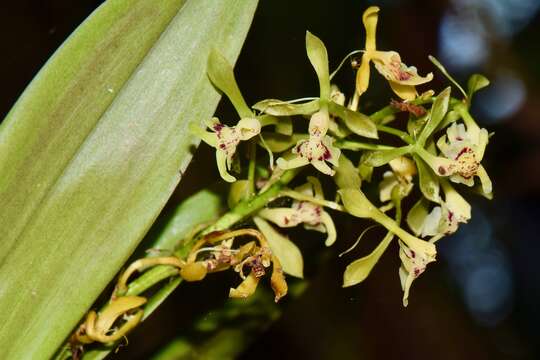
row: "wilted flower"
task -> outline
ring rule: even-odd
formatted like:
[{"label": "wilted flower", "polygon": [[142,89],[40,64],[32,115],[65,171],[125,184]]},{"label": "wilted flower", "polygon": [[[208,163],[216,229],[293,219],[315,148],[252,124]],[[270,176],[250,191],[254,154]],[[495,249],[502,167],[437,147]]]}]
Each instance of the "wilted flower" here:
[{"label": "wilted flower", "polygon": [[[181,266],[181,277],[189,281],[198,281],[203,279],[207,273],[225,270],[231,267],[240,274],[242,281],[239,286],[230,289],[229,296],[235,298],[246,298],[254,293],[260,280],[266,273],[266,268],[273,266],[272,275],[270,281],[275,293],[275,302],[287,294],[287,287],[281,263],[272,251],[267,240],[263,234],[255,229],[246,228],[228,231],[217,231],[207,234],[194,244],[185,262]],[[251,236],[257,238],[259,245],[253,240],[235,249],[231,248],[235,238],[241,236]],[[210,252],[210,256],[203,260],[196,260],[202,252]],[[244,274],[245,267],[249,269],[249,275]],[[207,244],[212,245],[211,247],[202,247]]]},{"label": "wilted flower", "polygon": [[236,126],[231,127],[221,124],[217,118],[213,118],[207,126],[212,131],[203,131],[198,128],[192,128],[192,131],[196,133],[202,140],[212,147],[216,148],[216,159],[219,172],[222,178],[228,182],[237,181],[229,172],[236,149],[240,141],[245,141],[259,134],[261,130],[261,125],[258,119],[252,118],[244,118],[239,121]]},{"label": "wilted flower", "polygon": [[[270,281],[275,295],[275,302],[279,301],[282,297],[286,295],[288,288],[280,261],[272,252],[263,236],[259,238],[261,243],[260,247],[254,247],[252,253],[248,256],[233,269],[239,273],[243,280],[238,287],[230,289],[229,294],[230,298],[245,298],[251,296],[255,291],[260,280],[266,273],[266,269],[272,265],[273,269]],[[246,277],[243,273],[244,267],[249,267],[251,272]]]},{"label": "wilted flower", "polygon": [[419,85],[431,81],[433,77],[432,72],[424,77],[419,76],[415,67],[409,67],[402,62],[399,54],[394,51],[378,51],[376,48],[376,29],[377,25],[379,8],[375,6],[371,6],[363,13],[363,22],[366,32],[365,50],[362,59],[361,64],[358,70],[356,80],[356,87],[358,95],[363,94],[367,89],[369,84],[370,70],[370,62],[373,62],[378,72],[387,79],[393,91],[401,98],[407,100],[412,100],[417,96],[415,85]]},{"label": "wilted flower", "polygon": [[329,116],[327,112],[319,111],[312,115],[309,125],[309,139],[299,141],[292,151],[295,156],[289,160],[282,157],[277,160],[277,165],[284,170],[304,166],[310,163],[318,170],[327,175],[334,176],[334,171],[325,163],[328,162],[337,167],[340,154],[340,150],[332,145],[334,140],[331,137],[326,135],[329,125]]},{"label": "wilted flower", "polygon": [[[92,310],[88,314],[84,323],[78,329],[71,339],[80,344],[88,344],[96,341],[104,343],[110,343],[122,338],[140,322],[143,316],[144,312],[140,307],[147,302],[146,298],[137,296],[122,296],[111,300],[98,314]],[[126,320],[120,327],[113,327],[119,318]]]}]

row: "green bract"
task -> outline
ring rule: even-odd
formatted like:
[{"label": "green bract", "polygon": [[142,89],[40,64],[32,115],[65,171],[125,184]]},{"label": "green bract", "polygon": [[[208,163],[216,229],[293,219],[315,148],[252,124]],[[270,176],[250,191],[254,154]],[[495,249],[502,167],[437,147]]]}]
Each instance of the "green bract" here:
[{"label": "green bract", "polygon": [[428,120],[426,124],[420,134],[416,142],[417,146],[421,146],[423,147],[428,137],[432,135],[433,132],[444,118],[448,110],[451,89],[452,88],[448,87],[437,96],[433,104],[429,114]]},{"label": "green bract", "polygon": [[474,74],[469,78],[467,86],[467,96],[469,104],[472,100],[474,93],[486,87],[490,84],[490,81],[484,76],[480,74]]}]

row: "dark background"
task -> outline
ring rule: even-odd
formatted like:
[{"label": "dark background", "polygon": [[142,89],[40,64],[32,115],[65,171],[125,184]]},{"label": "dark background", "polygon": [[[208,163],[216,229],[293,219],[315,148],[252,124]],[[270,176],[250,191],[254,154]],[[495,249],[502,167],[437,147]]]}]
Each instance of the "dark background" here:
[{"label": "dark background", "polygon": [[[479,123],[495,133],[490,142],[484,163],[494,183],[495,200],[468,197],[473,206],[473,219],[454,235],[441,241],[439,258],[413,286],[409,308],[403,308],[397,270],[399,263],[397,248],[391,248],[362,285],[346,289],[339,287],[345,264],[373,249],[379,233],[366,237],[354,252],[340,259],[336,256],[353,242],[361,227],[341,220],[341,242],[322,258],[308,259],[306,272],[310,285],[300,298],[282,304],[284,315],[244,353],[243,358],[322,359],[534,359],[539,357],[540,291],[540,239],[538,235],[540,179],[540,47],[540,0],[356,1],[261,0],[253,25],[236,68],[239,84],[249,104],[264,98],[292,99],[317,94],[316,79],[305,55],[304,34],[309,29],[327,44],[332,69],[351,50],[363,47],[362,11],[371,3],[381,6],[378,47],[399,51],[406,64],[418,66],[421,74],[432,71],[436,74],[435,88],[442,89],[444,80],[427,59],[428,54],[436,55],[462,83],[474,72],[481,72],[492,80],[492,85],[475,98],[474,113]],[[70,33],[102,1],[82,0],[27,0],[2,3],[0,7],[0,42],[3,46],[0,61],[0,119],[4,116],[41,66]],[[135,333],[129,347],[118,354],[126,358],[143,358],[213,305],[218,305],[228,286],[215,281],[201,287],[191,286],[180,289],[151,320]],[[174,196],[173,203],[209,181],[206,170],[191,166],[187,182]],[[385,82],[372,80],[377,83],[367,99],[368,111],[390,95]],[[308,248],[308,254],[323,251],[322,243],[317,236],[300,232],[302,246]],[[347,68],[337,79],[347,94],[353,90],[353,71]],[[208,160],[212,155],[209,149],[201,147],[196,157]],[[218,111],[224,119],[231,113],[229,105],[223,104]]]}]

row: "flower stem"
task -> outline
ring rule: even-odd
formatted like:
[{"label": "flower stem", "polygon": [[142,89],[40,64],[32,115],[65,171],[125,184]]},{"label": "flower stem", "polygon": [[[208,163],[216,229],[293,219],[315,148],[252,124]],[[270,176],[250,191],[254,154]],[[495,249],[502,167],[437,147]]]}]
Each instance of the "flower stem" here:
[{"label": "flower stem", "polygon": [[249,152],[248,156],[249,156],[248,178],[249,194],[250,196],[254,194],[255,194],[255,181],[256,159],[256,149],[257,145],[255,141],[252,139],[249,144]]},{"label": "flower stem", "polygon": [[377,130],[390,134],[394,135],[398,137],[405,142],[409,144],[414,144],[414,140],[413,139],[410,135],[405,132],[388,126],[382,125],[377,125]]},{"label": "flower stem", "polygon": [[280,192],[279,196],[285,196],[290,197],[296,200],[302,201],[306,201],[335,210],[342,211],[346,211],[344,207],[340,205],[335,202],[330,201],[303,194],[299,192],[292,190],[284,190]]},{"label": "flower stem", "polygon": [[381,150],[391,150],[396,147],[391,146],[376,144],[366,143],[343,139],[339,139],[334,142],[335,146],[341,149],[356,151],[359,150],[370,150],[374,151]]}]

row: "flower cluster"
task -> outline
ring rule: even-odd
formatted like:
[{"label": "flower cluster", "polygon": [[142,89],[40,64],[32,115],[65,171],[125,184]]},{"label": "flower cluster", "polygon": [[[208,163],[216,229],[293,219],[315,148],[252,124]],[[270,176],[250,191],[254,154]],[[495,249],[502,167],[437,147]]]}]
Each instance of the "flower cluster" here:
[{"label": "flower cluster", "polygon": [[[296,244],[276,229],[303,225],[305,229],[326,233],[326,245],[331,246],[338,237],[332,218],[338,212],[369,219],[383,226],[388,232],[373,252],[352,262],[345,271],[343,285],[350,286],[362,282],[396,237],[400,260],[399,276],[404,293],[403,304],[407,305],[411,285],[436,258],[436,241],[454,232],[471,218],[471,207],[458,191],[461,186],[472,187],[479,183],[478,191],[489,199],[492,195],[492,184],[482,163],[489,136],[488,132],[477,124],[469,112],[472,94],[490,83],[482,75],[474,75],[467,93],[458,85],[465,97],[453,97],[450,86],[438,93],[429,87],[419,94],[417,86],[429,86],[433,73],[421,77],[415,67],[404,64],[399,52],[378,50],[376,38],[379,8],[372,6],[365,11],[362,18],[366,36],[363,48],[352,52],[333,73],[329,71],[328,53],[322,40],[310,33],[306,32],[306,53],[318,80],[318,95],[290,101],[265,99],[248,108],[237,86],[232,68],[220,54],[211,53],[208,70],[210,79],[231,100],[241,119],[230,126],[221,124],[216,118],[207,126],[211,131],[193,130],[207,143],[215,148],[219,172],[224,180],[232,182],[230,200],[231,211],[263,195],[286,174],[298,174],[303,168],[318,176],[307,176],[307,183],[291,188],[283,188],[269,200],[286,199],[277,204],[271,201],[249,214],[254,225],[267,240],[269,253],[262,247],[240,263],[234,263],[227,245],[204,265],[207,269],[231,266],[240,273],[245,282],[230,295],[247,294],[274,257],[274,268],[277,260],[285,273],[299,277],[303,276],[303,258]],[[367,116],[362,98],[369,88],[372,64],[400,100],[390,98],[386,107]],[[349,100],[331,79],[352,54],[361,54],[361,59],[351,61],[355,79],[355,86]],[[241,141],[246,142],[248,167],[242,168],[242,156],[235,167],[232,159],[241,147]],[[325,198],[320,178],[327,176],[336,185],[331,198]],[[379,198],[371,201],[364,192],[367,183],[378,181]],[[402,200],[417,194],[421,196],[403,219]],[[379,138],[382,132],[404,144],[395,147],[396,140],[387,143]],[[407,120],[404,130],[394,120],[403,116]],[[430,59],[448,77],[447,72],[435,58]],[[251,269],[250,276],[242,275],[247,265]],[[233,168],[242,179],[229,175]],[[256,148],[261,146],[265,151],[257,155]]]},{"label": "flower cluster", "polygon": [[[110,300],[99,312],[91,310],[70,339],[73,357],[77,357],[84,345],[94,342],[115,343],[143,319],[144,305],[157,303],[139,295],[167,277],[177,276],[187,281],[202,281],[208,274],[232,269],[242,281],[228,291],[231,298],[245,298],[253,294],[262,278],[271,270],[270,282],[276,302],[289,292],[285,275],[303,278],[303,258],[299,247],[282,230],[299,226],[325,234],[325,246],[332,246],[339,238],[332,218],[337,214],[370,220],[385,228],[386,234],[372,252],[351,262],[344,272],[343,287],[352,286],[363,282],[394,240],[401,264],[398,273],[403,293],[402,305],[407,306],[412,284],[437,257],[436,241],[454,232],[471,218],[471,207],[459,191],[465,187],[472,187],[486,198],[492,198],[492,184],[482,163],[490,134],[476,123],[469,111],[473,94],[490,83],[486,78],[477,74],[471,76],[466,93],[435,58],[429,58],[464,96],[453,98],[451,86],[439,92],[427,88],[419,94],[417,86],[428,86],[434,75],[419,76],[417,68],[404,64],[398,52],[377,50],[376,37],[379,9],[373,5],[365,11],[362,19],[366,34],[364,47],[349,53],[334,72],[330,73],[327,50],[322,40],[310,33],[306,32],[306,52],[319,84],[318,95],[290,101],[265,99],[249,107],[239,90],[232,67],[225,57],[215,50],[210,53],[207,72],[212,83],[228,97],[238,114],[238,120],[223,123],[215,117],[190,130],[214,149],[220,178],[230,183],[228,201],[230,209],[212,224],[202,224],[184,239],[172,256],[142,258],[132,263],[120,276]],[[367,115],[368,108],[361,99],[369,89],[372,64],[399,99],[389,98],[385,107]],[[354,54],[361,54],[360,62],[351,60],[355,85],[349,100],[332,80],[343,64]],[[128,283],[134,273],[152,269],[146,274]],[[373,189],[378,189],[378,198],[368,199]],[[304,181],[294,177],[309,171]],[[402,204],[415,203],[410,209],[405,209]],[[357,243],[368,229],[360,233]],[[247,237],[256,238],[252,241],[244,241]]]}]

